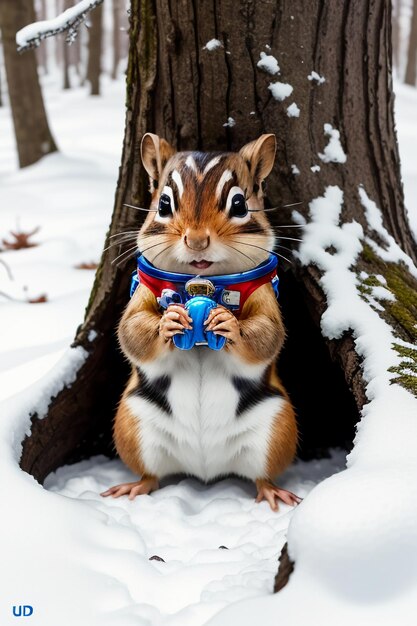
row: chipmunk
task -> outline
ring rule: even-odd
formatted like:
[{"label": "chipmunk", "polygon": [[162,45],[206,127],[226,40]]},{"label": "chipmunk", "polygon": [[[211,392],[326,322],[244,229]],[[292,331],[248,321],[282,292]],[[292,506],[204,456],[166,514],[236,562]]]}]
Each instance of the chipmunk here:
[{"label": "chipmunk", "polygon": [[[164,312],[158,304],[158,288],[141,280],[123,314],[118,329],[120,347],[132,365],[132,374],[121,399],[114,422],[114,442],[120,457],[131,470],[141,477],[138,481],[114,486],[100,495],[118,497],[127,494],[131,500],[139,494],[148,494],[158,488],[160,479],[170,474],[185,473],[206,481],[232,474],[247,478],[257,485],[257,503],[266,498],[273,510],[278,510],[278,499],[292,506],[301,501],[296,495],[275,485],[273,481],[294,459],[297,443],[297,427],[293,408],[286,392],[275,371],[275,362],[283,344],[285,332],[272,282],[268,278],[252,288],[237,312],[221,304],[212,308],[204,324],[207,331],[227,339],[225,347],[218,352],[200,344],[185,352],[174,346],[173,337],[192,328],[192,319],[183,304],[171,303]],[[152,199],[149,212],[137,236],[138,248],[152,267],[162,271],[208,278],[250,271],[262,265],[269,257],[275,242],[274,233],[264,212],[264,180],[272,170],[276,149],[275,135],[267,133],[247,144],[237,153],[176,152],[165,140],[147,132],[141,143],[142,162],[149,176]]]}]

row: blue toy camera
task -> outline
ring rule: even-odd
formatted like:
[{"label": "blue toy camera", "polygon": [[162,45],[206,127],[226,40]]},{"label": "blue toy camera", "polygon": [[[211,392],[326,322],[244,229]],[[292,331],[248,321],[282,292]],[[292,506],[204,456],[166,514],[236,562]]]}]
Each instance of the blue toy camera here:
[{"label": "blue toy camera", "polygon": [[[173,336],[173,342],[176,347],[182,350],[189,350],[195,346],[205,345],[214,350],[221,350],[224,346],[226,342],[226,338],[205,329],[204,324],[212,308],[216,308],[217,304],[213,297],[215,293],[215,288],[213,284],[210,280],[198,277],[190,280],[185,284],[185,289],[189,297],[185,304],[185,308],[193,321],[193,329],[184,329],[184,334],[178,334]],[[159,301],[160,306],[167,308],[170,304],[174,304],[182,300],[177,293],[170,290],[164,290]]]}]

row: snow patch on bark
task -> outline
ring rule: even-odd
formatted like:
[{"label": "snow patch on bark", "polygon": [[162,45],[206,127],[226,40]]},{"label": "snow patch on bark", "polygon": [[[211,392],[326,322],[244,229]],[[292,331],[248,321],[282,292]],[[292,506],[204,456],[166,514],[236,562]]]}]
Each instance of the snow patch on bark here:
[{"label": "snow patch on bark", "polygon": [[280,72],[280,68],[277,59],[272,55],[268,55],[264,52],[260,52],[260,59],[257,63],[257,67],[262,70],[263,70],[272,75],[278,74]]},{"label": "snow patch on bark", "polygon": [[214,38],[210,40],[209,40],[203,48],[203,50],[207,50],[211,52],[212,51],[218,49],[218,48],[223,47],[223,45],[220,40]]},{"label": "snow patch on bark", "polygon": [[325,81],[326,80],[324,76],[320,76],[316,71],[312,71],[307,77],[309,81],[313,81],[320,85],[321,83],[322,85]]},{"label": "snow patch on bark", "polygon": [[286,98],[290,96],[293,91],[293,87],[290,84],[277,81],[277,82],[269,84],[268,88],[271,92],[274,99],[278,101],[282,101]]},{"label": "snow patch on bark", "polygon": [[401,261],[405,264],[412,275],[417,278],[417,269],[412,260],[400,247],[392,236],[388,232],[383,223],[382,213],[373,200],[371,200],[361,185],[358,190],[360,201],[365,210],[365,215],[369,225],[380,237],[385,242],[385,247],[378,244],[370,237],[366,237],[366,241],[371,247],[377,255],[385,261],[395,263]]},{"label": "snow patch on bark", "polygon": [[223,127],[229,127],[231,128],[235,126],[236,124],[236,122],[233,117],[228,117],[228,118],[227,122],[223,124]]},{"label": "snow patch on bark", "polygon": [[326,123],[324,126],[324,134],[330,138],[328,145],[324,148],[324,152],[318,155],[323,162],[328,163],[332,162],[335,163],[346,163],[347,157],[342,147],[340,140],[340,132],[336,129],[333,128],[331,124]]},{"label": "snow patch on bark", "polygon": [[287,116],[290,117],[297,117],[297,119],[300,115],[300,109],[296,103],[294,102],[288,107],[287,108]]}]

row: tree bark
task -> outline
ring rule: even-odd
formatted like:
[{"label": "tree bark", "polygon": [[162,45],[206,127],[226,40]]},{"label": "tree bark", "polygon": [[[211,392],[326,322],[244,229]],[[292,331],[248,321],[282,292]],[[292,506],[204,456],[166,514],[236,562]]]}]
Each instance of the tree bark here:
[{"label": "tree bark", "polygon": [[91,25],[89,31],[88,56],[88,61],[86,79],[90,83],[91,95],[99,95],[100,93],[101,56],[102,38],[102,25],[103,7],[101,4],[91,12],[89,18]]},{"label": "tree bark", "polygon": [[[405,213],[394,124],[391,76],[391,6],[387,0],[344,0],[336,5],[329,0],[262,3],[251,0],[215,0],[203,3],[193,1],[131,0],[129,61],[127,75],[127,117],[122,161],[116,193],[115,207],[106,243],[114,233],[139,227],[144,216],[123,206],[123,202],[142,207],[149,201],[146,175],[139,161],[139,142],[145,130],[158,133],[180,149],[234,150],[265,132],[276,132],[279,147],[276,166],[268,180],[268,199],[273,207],[301,201],[299,212],[308,220],[308,202],[322,195],[328,185],[338,185],[344,192],[343,222],[358,221],[370,239],[378,238],[367,222],[357,194],[361,183],[382,211],[384,225],[400,247],[416,261],[416,251]],[[122,269],[111,263],[122,250],[114,246],[103,254],[83,325],[78,331],[73,345],[82,346],[89,354],[74,383],[52,400],[47,417],[41,421],[32,416],[32,433],[24,440],[21,467],[41,480],[60,464],[111,449],[110,431],[114,408],[127,375],[126,366],[116,346],[115,328],[128,298],[129,277],[134,264]],[[297,410],[301,435],[300,457],[319,456],[331,445],[351,446],[359,413],[366,400],[361,360],[350,332],[333,341],[322,336],[318,325],[328,303],[320,285],[320,271],[315,265],[282,264],[280,298],[289,337],[278,367]],[[388,302],[381,313],[405,340],[416,340],[417,303],[413,291],[417,284],[403,265],[384,262],[365,245],[354,271],[384,275],[398,298],[396,306]],[[319,156],[327,142],[323,132],[323,124],[330,123],[341,132],[341,142],[348,156],[347,164],[321,162]],[[257,67],[261,52],[275,55],[282,71],[273,77]],[[267,87],[276,80],[293,85],[291,97],[279,103]],[[291,222],[290,209],[269,213],[276,227]],[[300,117],[288,117],[287,108],[294,100],[300,109]],[[326,79],[321,85],[307,79],[313,70]],[[215,37],[221,44],[210,51],[205,44]],[[282,556],[288,573],[292,567],[286,555]],[[98,334],[93,342],[88,340],[91,329]],[[396,381],[407,386],[409,381],[401,377]],[[312,172],[311,167],[320,163],[321,170]]]},{"label": "tree bark", "polygon": [[47,154],[58,150],[49,128],[38,77],[36,60],[34,51],[29,51],[21,56],[16,51],[15,35],[19,29],[36,20],[32,0],[0,0],[0,24],[2,32],[4,56],[10,103],[12,111],[20,167],[24,167],[34,163]]},{"label": "tree bark", "polygon": [[408,47],[406,71],[405,74],[405,83],[414,86],[416,85],[417,73],[417,0],[413,0],[413,6],[411,20],[411,24]]}]

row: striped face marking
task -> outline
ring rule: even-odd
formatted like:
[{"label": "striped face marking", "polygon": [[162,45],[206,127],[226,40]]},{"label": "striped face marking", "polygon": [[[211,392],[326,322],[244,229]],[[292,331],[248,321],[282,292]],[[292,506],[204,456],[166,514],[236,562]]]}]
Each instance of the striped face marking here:
[{"label": "striped face marking", "polygon": [[185,166],[192,170],[195,173],[197,173],[197,168],[196,163],[194,159],[190,154],[185,161]]},{"label": "striped face marking", "polygon": [[205,167],[203,171],[203,178],[207,173],[208,171],[217,165],[220,161],[222,157],[223,156],[219,155],[210,160],[209,162]]},{"label": "striped face marking", "polygon": [[178,170],[173,170],[172,175],[172,179],[175,183],[177,187],[179,196],[180,200],[182,196],[184,191],[184,188],[180,173],[179,174]]},{"label": "striped face marking", "polygon": [[221,176],[217,185],[216,190],[216,197],[219,199],[221,196],[223,188],[226,183],[233,178],[233,175],[231,170],[230,169],[226,169]]}]

